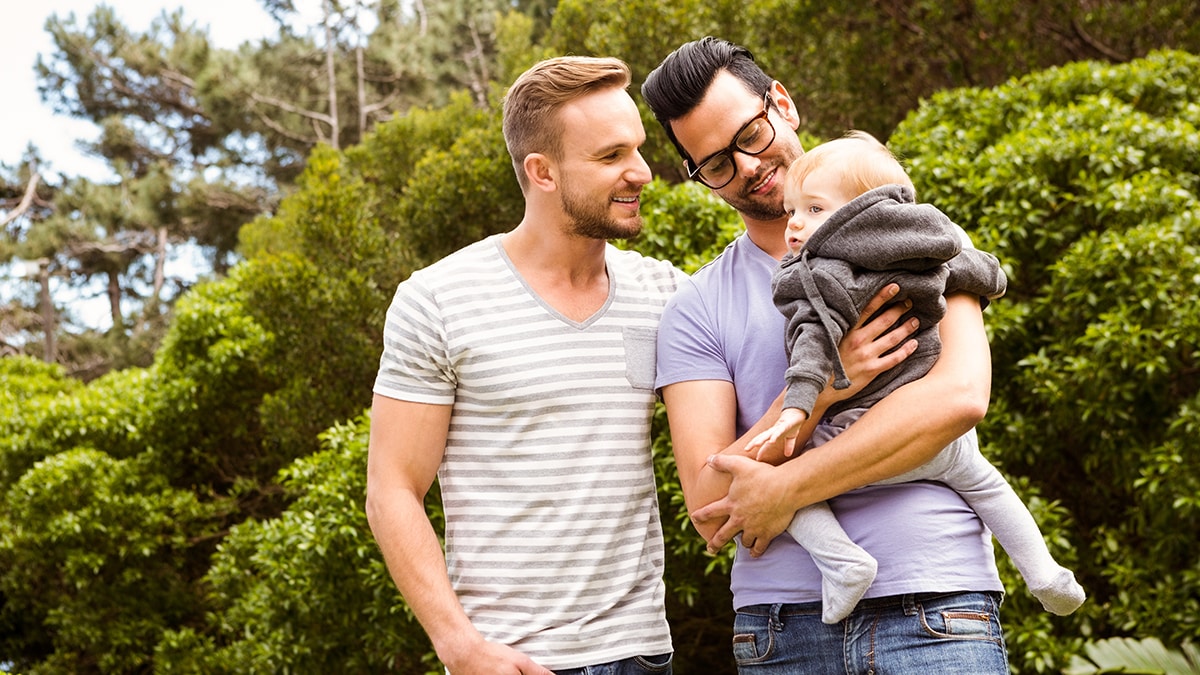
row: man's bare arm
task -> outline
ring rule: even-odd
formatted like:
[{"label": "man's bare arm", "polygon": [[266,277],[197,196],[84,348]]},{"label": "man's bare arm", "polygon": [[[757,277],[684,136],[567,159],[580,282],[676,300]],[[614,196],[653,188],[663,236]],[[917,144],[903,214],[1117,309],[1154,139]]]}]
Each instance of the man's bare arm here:
[{"label": "man's bare arm", "polygon": [[506,646],[486,642],[467,617],[451,586],[442,549],[424,508],[423,498],[431,487],[444,454],[451,412],[450,406],[406,402],[375,395],[372,407],[368,462],[366,512],[370,526],[395,583],[430,638],[440,659],[454,675],[494,673],[553,675],[528,658]]},{"label": "man's bare arm", "polygon": [[971,429],[985,414],[990,396],[991,362],[978,299],[967,294],[948,297],[948,313],[939,325],[943,351],[931,371],[923,378],[897,389],[871,408],[866,414],[833,440],[777,467],[726,454],[711,456],[708,466],[731,475],[727,496],[692,513],[693,521],[713,519],[724,522],[710,541],[710,547],[725,545],[739,530],[754,553],[762,554],[770,540],[784,530],[797,509],[902,473],[924,464],[954,439]]},{"label": "man's bare arm", "polygon": [[[684,381],[663,388],[662,394],[668,416],[677,468],[689,512],[724,498],[729,490],[731,475],[713,469],[708,463],[709,456],[720,454],[747,456],[746,446],[749,440],[774,422],[782,408],[782,393],[754,426],[740,437],[736,437],[736,396],[732,382],[719,380]],[[913,352],[915,341],[891,353],[887,353],[908,339],[915,325],[888,330],[903,313],[905,307],[896,307],[882,314],[870,323],[858,327],[847,334],[842,345],[843,360],[853,381],[865,384],[879,373],[897,364]],[[837,392],[828,387],[818,400],[811,421],[802,429],[797,442],[802,444],[811,432],[822,411],[836,400],[851,394],[853,390]],[[709,541],[724,523],[723,517],[692,521],[702,535]],[[870,317],[899,290],[894,285],[879,294],[865,310],[863,316]]]}]

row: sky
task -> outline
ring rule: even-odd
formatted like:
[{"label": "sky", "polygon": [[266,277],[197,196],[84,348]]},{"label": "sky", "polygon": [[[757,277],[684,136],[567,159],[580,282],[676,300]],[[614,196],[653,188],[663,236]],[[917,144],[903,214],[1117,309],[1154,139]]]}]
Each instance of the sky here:
[{"label": "sky", "polygon": [[112,0],[102,3],[98,0],[6,0],[0,24],[0,103],[0,162],[11,168],[20,164],[29,143],[37,147],[49,172],[101,180],[110,175],[102,162],[85,156],[76,146],[78,140],[95,140],[99,132],[92,123],[54,114],[49,107],[41,103],[33,67],[39,54],[49,56],[54,48],[44,23],[52,14],[65,17],[74,12],[77,25],[86,25],[86,18],[97,5],[106,4],[114,9],[118,18],[133,31],[145,31],[156,16],[182,7],[185,20],[208,29],[210,40],[219,48],[233,48],[245,41],[275,34],[273,21],[255,0]]},{"label": "sky", "polygon": [[[106,4],[114,9],[118,18],[133,31],[144,32],[161,12],[183,8],[185,20],[208,30],[210,40],[217,48],[235,48],[243,42],[275,34],[275,24],[256,0],[112,0],[102,3],[98,0],[4,0],[3,16],[0,20],[0,153],[0,162],[12,169],[20,165],[29,144],[35,145],[43,161],[42,172],[51,176],[82,177],[105,182],[113,177],[102,161],[89,157],[77,148],[79,140],[94,141],[100,130],[89,122],[55,114],[39,98],[34,67],[39,54],[49,57],[54,47],[44,25],[50,16],[66,17],[74,12],[77,26],[83,26],[96,5]],[[53,291],[66,304],[74,308],[77,318],[84,324],[104,331],[111,323],[101,289],[61,290],[61,285]],[[24,275],[20,266],[0,270],[0,297],[16,291]],[[168,273],[186,277],[195,266],[188,258],[194,251],[168,261]]]}]

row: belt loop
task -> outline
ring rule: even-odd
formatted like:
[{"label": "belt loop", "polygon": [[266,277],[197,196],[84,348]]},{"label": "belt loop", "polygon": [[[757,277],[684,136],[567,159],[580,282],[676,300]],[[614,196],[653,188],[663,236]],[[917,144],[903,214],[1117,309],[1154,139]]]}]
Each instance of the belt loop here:
[{"label": "belt loop", "polygon": [[769,616],[769,626],[772,631],[779,632],[783,630],[783,624],[780,616],[783,605],[779,603],[771,605]]},{"label": "belt loop", "polygon": [[915,616],[918,612],[916,594],[904,594],[901,599],[903,613],[907,616]]}]

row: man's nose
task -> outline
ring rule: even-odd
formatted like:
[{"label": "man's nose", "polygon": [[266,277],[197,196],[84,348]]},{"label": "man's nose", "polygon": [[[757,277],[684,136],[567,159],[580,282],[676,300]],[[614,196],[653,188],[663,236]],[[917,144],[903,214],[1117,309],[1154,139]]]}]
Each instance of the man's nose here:
[{"label": "man's nose", "polygon": [[757,171],[761,164],[761,160],[757,156],[735,151],[733,155],[735,165],[739,174],[745,177],[753,176]]},{"label": "man's nose", "polygon": [[653,178],[653,174],[648,164],[643,157],[640,152],[635,151],[633,154],[633,161],[628,170],[630,174],[629,180],[635,184],[644,185],[649,183]]}]

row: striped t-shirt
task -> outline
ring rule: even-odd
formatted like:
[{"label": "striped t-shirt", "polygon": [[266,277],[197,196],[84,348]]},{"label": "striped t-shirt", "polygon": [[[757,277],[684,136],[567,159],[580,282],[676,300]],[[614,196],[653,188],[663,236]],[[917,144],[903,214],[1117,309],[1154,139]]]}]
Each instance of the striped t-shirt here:
[{"label": "striped t-shirt", "polygon": [[683,275],[669,264],[608,246],[606,256],[610,288],[607,303],[582,324],[568,319],[543,302],[525,283],[504,253],[498,234],[469,246],[416,273],[400,285],[387,315],[384,350],[374,392],[385,397],[453,406],[446,451],[438,475],[446,517],[446,555],[449,577],[468,616],[487,639],[514,647],[547,668],[562,669],[672,651],[664,609],[663,544],[649,442],[650,422],[654,405],[655,339],[661,311]]}]

